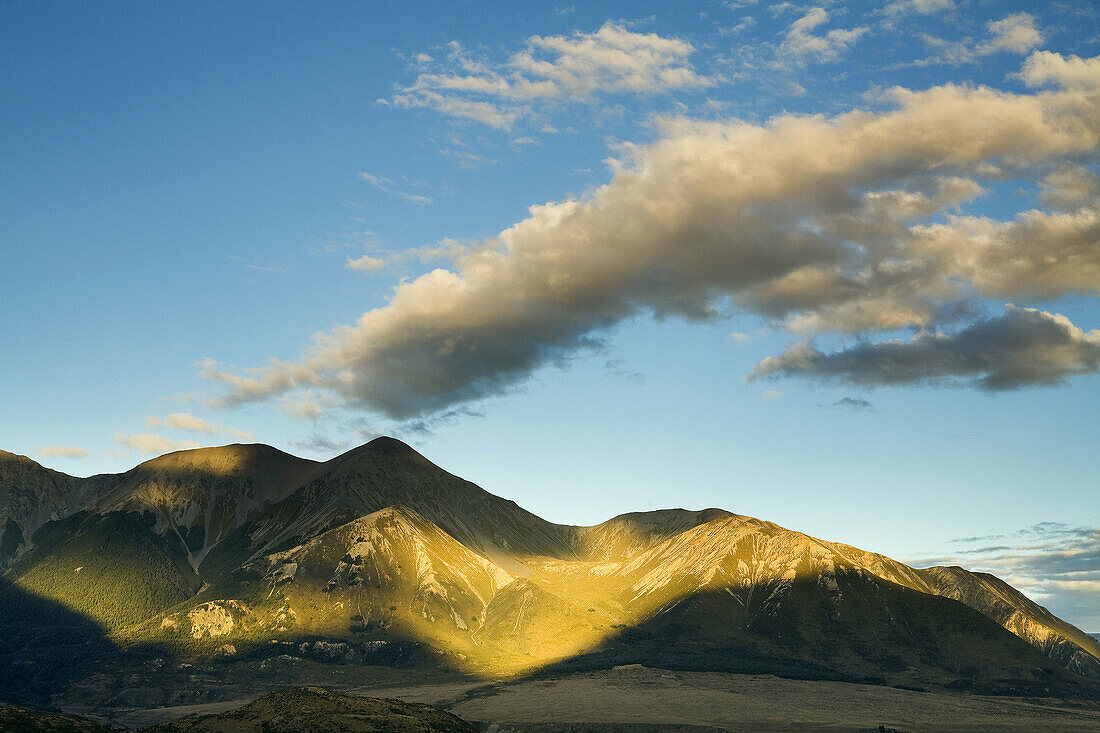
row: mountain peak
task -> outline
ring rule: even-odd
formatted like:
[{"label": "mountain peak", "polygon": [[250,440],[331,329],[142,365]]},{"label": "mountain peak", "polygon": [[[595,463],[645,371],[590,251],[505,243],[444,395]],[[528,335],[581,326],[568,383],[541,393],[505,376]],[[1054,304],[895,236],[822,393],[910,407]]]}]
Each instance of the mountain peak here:
[{"label": "mountain peak", "polygon": [[361,448],[378,452],[395,453],[406,453],[419,455],[412,447],[400,440],[392,437],[383,435],[375,438],[364,444]]},{"label": "mountain peak", "polygon": [[725,510],[714,508],[699,510],[688,510],[680,508],[673,508],[621,514],[597,525],[577,528],[577,544],[581,556],[594,560],[604,560],[627,555],[653,545],[667,538],[711,521],[737,516]]},{"label": "mountain peak", "polygon": [[361,446],[354,450],[369,450],[376,453],[388,453],[388,455],[398,456],[402,455],[411,456],[420,456],[420,453],[405,442],[386,435],[379,435],[378,437],[366,442]]},{"label": "mountain peak", "polygon": [[691,510],[680,508],[672,508],[633,512],[618,515],[603,523],[604,525],[613,524],[632,524],[651,527],[658,527],[671,524],[676,525],[688,525],[693,526],[717,519],[735,516],[732,512],[722,509],[713,507],[700,510]]},{"label": "mountain peak", "polygon": [[304,459],[300,459],[263,443],[245,444],[236,443],[227,445],[197,448],[167,453],[139,464],[137,468],[149,470],[200,471],[213,476],[225,476],[245,471],[272,462],[294,462],[313,463]]},{"label": "mountain peak", "polygon": [[9,464],[32,465],[41,465],[36,461],[27,456],[20,454],[7,451],[0,449],[0,465]]},{"label": "mountain peak", "polygon": [[372,462],[380,460],[384,462],[397,461],[413,462],[421,465],[435,467],[430,461],[412,447],[400,440],[389,436],[379,436],[330,460],[329,464],[338,465],[344,464],[353,465],[364,459]]}]

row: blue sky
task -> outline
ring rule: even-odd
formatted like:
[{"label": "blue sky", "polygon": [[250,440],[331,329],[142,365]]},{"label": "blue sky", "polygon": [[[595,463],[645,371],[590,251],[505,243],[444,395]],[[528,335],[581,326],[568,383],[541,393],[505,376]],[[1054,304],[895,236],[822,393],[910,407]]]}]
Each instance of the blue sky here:
[{"label": "blue sky", "polygon": [[405,439],[442,466],[557,522],[594,523],[626,510],[718,506],[915,562],[950,561],[998,572],[1080,626],[1100,631],[1100,475],[1094,447],[1100,414],[1100,251],[1097,174],[1100,19],[1092,2],[1033,3],[902,0],[891,3],[469,3],[5,4],[0,12],[0,219],[1,446],[75,475],[121,470],[170,448],[254,440],[320,459],[385,432]]}]

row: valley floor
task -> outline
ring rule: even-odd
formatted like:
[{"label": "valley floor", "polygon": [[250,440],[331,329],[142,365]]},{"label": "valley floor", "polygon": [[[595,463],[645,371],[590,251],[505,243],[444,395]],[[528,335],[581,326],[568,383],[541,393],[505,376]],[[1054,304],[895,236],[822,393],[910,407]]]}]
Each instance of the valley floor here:
[{"label": "valley floor", "polygon": [[[492,683],[448,679],[431,682],[389,678],[363,684],[346,679],[338,684],[343,691],[366,696],[395,698],[439,706],[493,733],[524,731],[555,733],[587,731],[778,731],[795,730],[876,731],[881,726],[899,731],[1100,731],[1100,707],[1049,699],[1041,700],[978,696],[940,692],[918,692],[886,687],[823,681],[803,681],[756,675],[670,671],[633,665],[610,670]],[[135,728],[184,716],[224,711],[241,706],[256,695],[213,703],[132,711],[115,716],[113,723]]]}]

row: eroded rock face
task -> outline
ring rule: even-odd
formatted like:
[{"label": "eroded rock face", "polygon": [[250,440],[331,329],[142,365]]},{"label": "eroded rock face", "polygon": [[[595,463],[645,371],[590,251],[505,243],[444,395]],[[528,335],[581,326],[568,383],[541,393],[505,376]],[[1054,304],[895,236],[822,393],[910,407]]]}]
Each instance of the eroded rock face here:
[{"label": "eroded rock face", "polygon": [[301,643],[298,650],[302,656],[326,662],[352,662],[357,660],[358,656],[352,646],[347,643],[324,640]]},{"label": "eroded rock face", "polygon": [[173,614],[165,617],[160,624],[160,630],[185,633],[195,639],[226,636],[241,626],[241,620],[249,614],[250,608],[236,599],[206,602],[191,609],[185,614]]}]

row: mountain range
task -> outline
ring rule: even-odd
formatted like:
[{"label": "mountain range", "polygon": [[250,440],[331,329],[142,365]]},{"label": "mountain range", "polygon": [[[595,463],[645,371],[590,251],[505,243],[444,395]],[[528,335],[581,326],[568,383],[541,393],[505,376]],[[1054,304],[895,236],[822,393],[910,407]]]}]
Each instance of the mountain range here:
[{"label": "mountain range", "polygon": [[382,437],[323,463],[302,459],[265,445],[233,445],[169,453],[120,474],[75,478],[43,467],[26,457],[0,451],[0,661],[22,672],[0,686],[0,700],[40,703],[120,650],[153,649],[181,664],[232,657],[262,666],[290,651],[329,663],[383,664],[451,670],[486,678],[639,663],[669,668],[745,672],[1006,694],[1100,698],[1100,643],[992,575],[951,567],[917,569],[878,554],[815,538],[762,520],[715,508],[627,513],[589,527],[553,524],[442,469],[399,440]]}]

